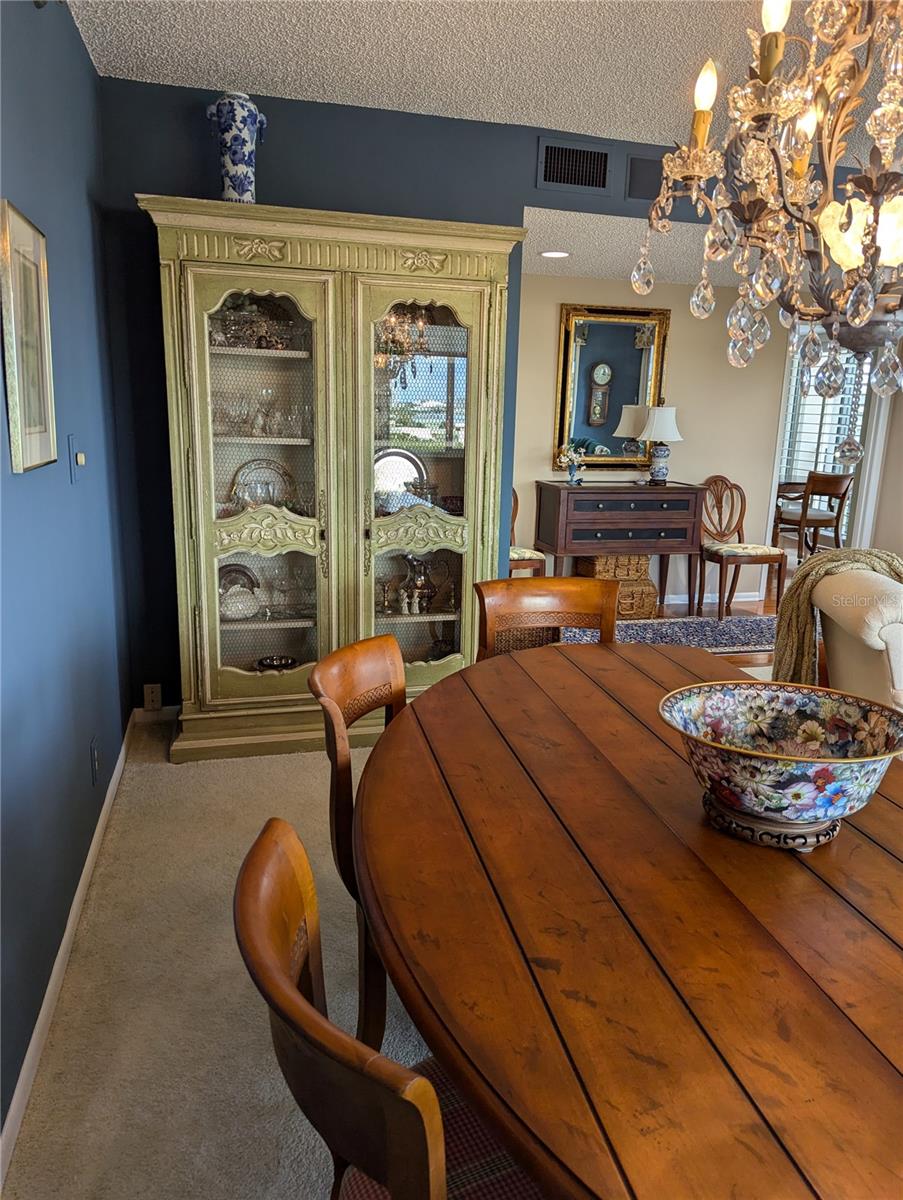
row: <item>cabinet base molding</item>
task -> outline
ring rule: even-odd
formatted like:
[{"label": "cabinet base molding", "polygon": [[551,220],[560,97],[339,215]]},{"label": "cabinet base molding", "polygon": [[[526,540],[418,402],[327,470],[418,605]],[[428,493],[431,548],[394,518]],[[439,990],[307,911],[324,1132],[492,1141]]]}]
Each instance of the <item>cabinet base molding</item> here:
[{"label": "cabinet base molding", "polygon": [[[303,709],[253,714],[244,711],[240,714],[181,713],[170,749],[170,761],[176,764],[211,759],[323,751],[325,747],[322,717],[318,706],[315,710]],[[384,718],[381,710],[357,721],[348,734],[352,748],[373,746],[384,729]],[[408,690],[408,699],[412,700],[423,688]]]}]

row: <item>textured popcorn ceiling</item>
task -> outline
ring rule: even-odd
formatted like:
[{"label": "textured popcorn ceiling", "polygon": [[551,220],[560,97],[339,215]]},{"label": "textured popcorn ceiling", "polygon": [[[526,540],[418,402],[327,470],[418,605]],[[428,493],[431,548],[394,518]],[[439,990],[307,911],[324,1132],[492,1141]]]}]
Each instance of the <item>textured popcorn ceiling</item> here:
[{"label": "textured popcorn ceiling", "polygon": [[[523,252],[524,273],[614,279],[628,279],[638,256],[638,251],[646,226],[646,220],[629,217],[601,215],[526,207],[523,221],[527,231]],[[703,257],[704,226],[676,222],[667,236],[652,233],[650,244],[650,257],[657,280],[664,282],[694,284],[699,280]],[[709,278],[713,285],[734,287],[739,280],[729,263],[709,263]],[[542,250],[564,250],[570,252],[567,259],[547,259],[540,256]]]},{"label": "textured popcorn ceiling", "polygon": [[[706,57],[714,56],[723,82],[744,79],[750,54],[745,28],[759,26],[760,2],[730,0],[466,0],[89,0],[71,0],[70,8],[97,69],[103,75],[163,83],[528,125],[657,144],[687,139],[695,78]],[[726,121],[722,89],[714,131],[720,137]],[[802,5],[795,4],[791,27],[802,28]]]}]

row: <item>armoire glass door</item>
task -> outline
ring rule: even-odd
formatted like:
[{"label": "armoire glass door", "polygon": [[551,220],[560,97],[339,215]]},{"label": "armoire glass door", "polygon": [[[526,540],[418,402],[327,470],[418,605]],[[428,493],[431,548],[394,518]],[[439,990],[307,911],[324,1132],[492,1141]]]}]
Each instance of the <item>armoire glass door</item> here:
[{"label": "armoire glass door", "polygon": [[308,281],[293,271],[269,278],[252,271],[188,268],[198,409],[195,423],[197,502],[201,506],[199,560],[202,608],[198,616],[204,698],[208,702],[250,697],[279,698],[304,694],[308,669],[329,646],[328,561],[328,491],[325,485],[325,457],[330,415],[327,399],[327,348],[324,343],[329,281]]},{"label": "armoire glass door", "polygon": [[367,632],[394,634],[400,645],[410,684],[427,683],[461,666],[469,652],[473,628],[473,559],[479,435],[478,399],[485,296],[482,290],[443,289],[437,285],[421,296],[400,293],[399,287],[364,283],[360,292],[363,385],[367,401],[363,473],[365,530],[362,628]]}]

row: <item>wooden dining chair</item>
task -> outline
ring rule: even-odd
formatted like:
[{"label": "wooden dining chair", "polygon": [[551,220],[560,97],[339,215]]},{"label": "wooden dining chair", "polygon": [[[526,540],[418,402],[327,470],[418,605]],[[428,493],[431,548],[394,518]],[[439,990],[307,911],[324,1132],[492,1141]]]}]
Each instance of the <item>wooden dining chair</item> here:
[{"label": "wooden dining chair", "polygon": [[509,568],[509,576],[515,570],[530,572],[531,576],[545,576],[546,570],[546,561],[544,552],[515,545],[516,537],[515,527],[519,506],[519,502],[516,490],[512,489],[512,509],[510,533]]},{"label": "wooden dining chair", "polygon": [[517,650],[541,646],[560,641],[563,628],[599,629],[601,643],[614,641],[619,581],[573,577],[566,578],[490,580],[475,584],[480,611],[478,660]]},{"label": "wooden dining chair", "polygon": [[807,550],[811,554],[818,549],[819,538],[822,531],[833,531],[834,545],[839,548],[843,547],[841,528],[845,508],[855,476],[851,473],[820,472],[810,471],[801,492],[796,484],[780,483],[776,499],[772,531],[772,545],[778,545],[781,531],[795,532],[797,539],[797,559],[801,563]]},{"label": "wooden dining chair", "polygon": [[[744,525],[746,510],[746,497],[743,488],[723,475],[713,475],[705,480],[702,504],[701,527],[702,532],[701,565],[696,611],[697,615],[702,614],[705,591],[705,565],[710,562],[718,564],[718,621],[724,620],[725,613],[730,614],[739,579],[741,566],[759,564],[777,567],[777,602],[780,603],[786,577],[787,557],[785,551],[779,547],[745,542]],[[729,592],[727,588],[727,572],[733,567]]]},{"label": "wooden dining chair", "polygon": [[359,1011],[357,1033],[359,1039],[377,1050],[381,1046],[385,1023],[386,988],[385,971],[372,943],[360,903],[354,866],[353,845],[354,790],[348,729],[359,719],[384,707],[386,726],[405,706],[405,667],[397,641],[389,634],[360,641],[338,649],[318,662],[310,673],[308,687],[323,709],[326,747],[331,767],[330,796],[330,825],[333,856],[338,873],[357,907],[359,959]]},{"label": "wooden dining chair", "polygon": [[386,1200],[387,1192],[391,1200],[483,1200],[543,1200],[538,1187],[514,1162],[457,1094],[434,1058],[408,1069],[377,1053],[329,1021],[324,985],[317,895],[309,861],[301,841],[288,823],[272,817],[263,828],[241,866],[234,895],[234,923],[239,949],[252,979],[269,1008],[272,1039],[279,1067],[300,1109],[323,1138],[332,1155],[335,1173],[330,1200]]}]

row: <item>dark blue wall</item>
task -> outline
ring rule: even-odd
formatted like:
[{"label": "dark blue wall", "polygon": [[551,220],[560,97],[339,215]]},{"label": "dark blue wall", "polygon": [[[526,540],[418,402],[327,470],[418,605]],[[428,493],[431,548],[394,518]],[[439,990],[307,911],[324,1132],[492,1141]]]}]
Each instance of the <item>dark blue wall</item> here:
[{"label": "dark blue wall", "polygon": [[[221,196],[217,150],[204,113],[215,93],[105,78],[101,83],[105,169],[105,240],[118,414],[123,439],[119,450],[132,491],[123,495],[127,524],[141,535],[126,541],[133,699],[139,705],[141,682],[162,680],[166,702],[178,702],[178,662],[169,473],[155,232],[149,219],[135,210],[135,192],[210,198]],[[269,122],[265,141],[258,153],[257,198],[260,203],[415,217],[521,225],[525,205],[645,216],[649,201],[627,199],[629,155],[660,156],[663,149],[609,141],[608,194],[601,198],[578,192],[541,190],[535,186],[539,140],[548,130],[254,96]],[[511,261],[505,395],[501,530],[503,543],[510,523],[521,255],[519,247]]]},{"label": "dark blue wall", "polygon": [[[98,80],[66,7],[0,4],[2,47],[2,194],[45,233],[48,247],[53,365],[59,462],[19,475],[11,474],[7,419],[0,420],[0,497],[2,504],[2,666],[0,684],[2,714],[2,1108],[5,1115],[46,986],[121,740],[126,679],[124,609],[112,409],[106,375],[95,203],[101,176]],[[66,441],[73,433],[88,459],[76,485],[71,485]],[[101,756],[100,778],[92,787],[89,746],[96,736]]]},{"label": "dark blue wall", "polygon": [[[607,446],[612,453],[620,452],[620,441],[616,444],[612,435],[620,419],[622,406],[639,403],[638,394],[640,382],[643,352],[635,348],[635,326],[587,322],[587,342],[580,352],[580,364],[576,387],[575,415],[573,439],[589,437]],[[590,427],[588,423],[589,398],[592,385],[592,370],[599,362],[606,362],[612,369],[609,395],[608,418],[603,426]]]}]

